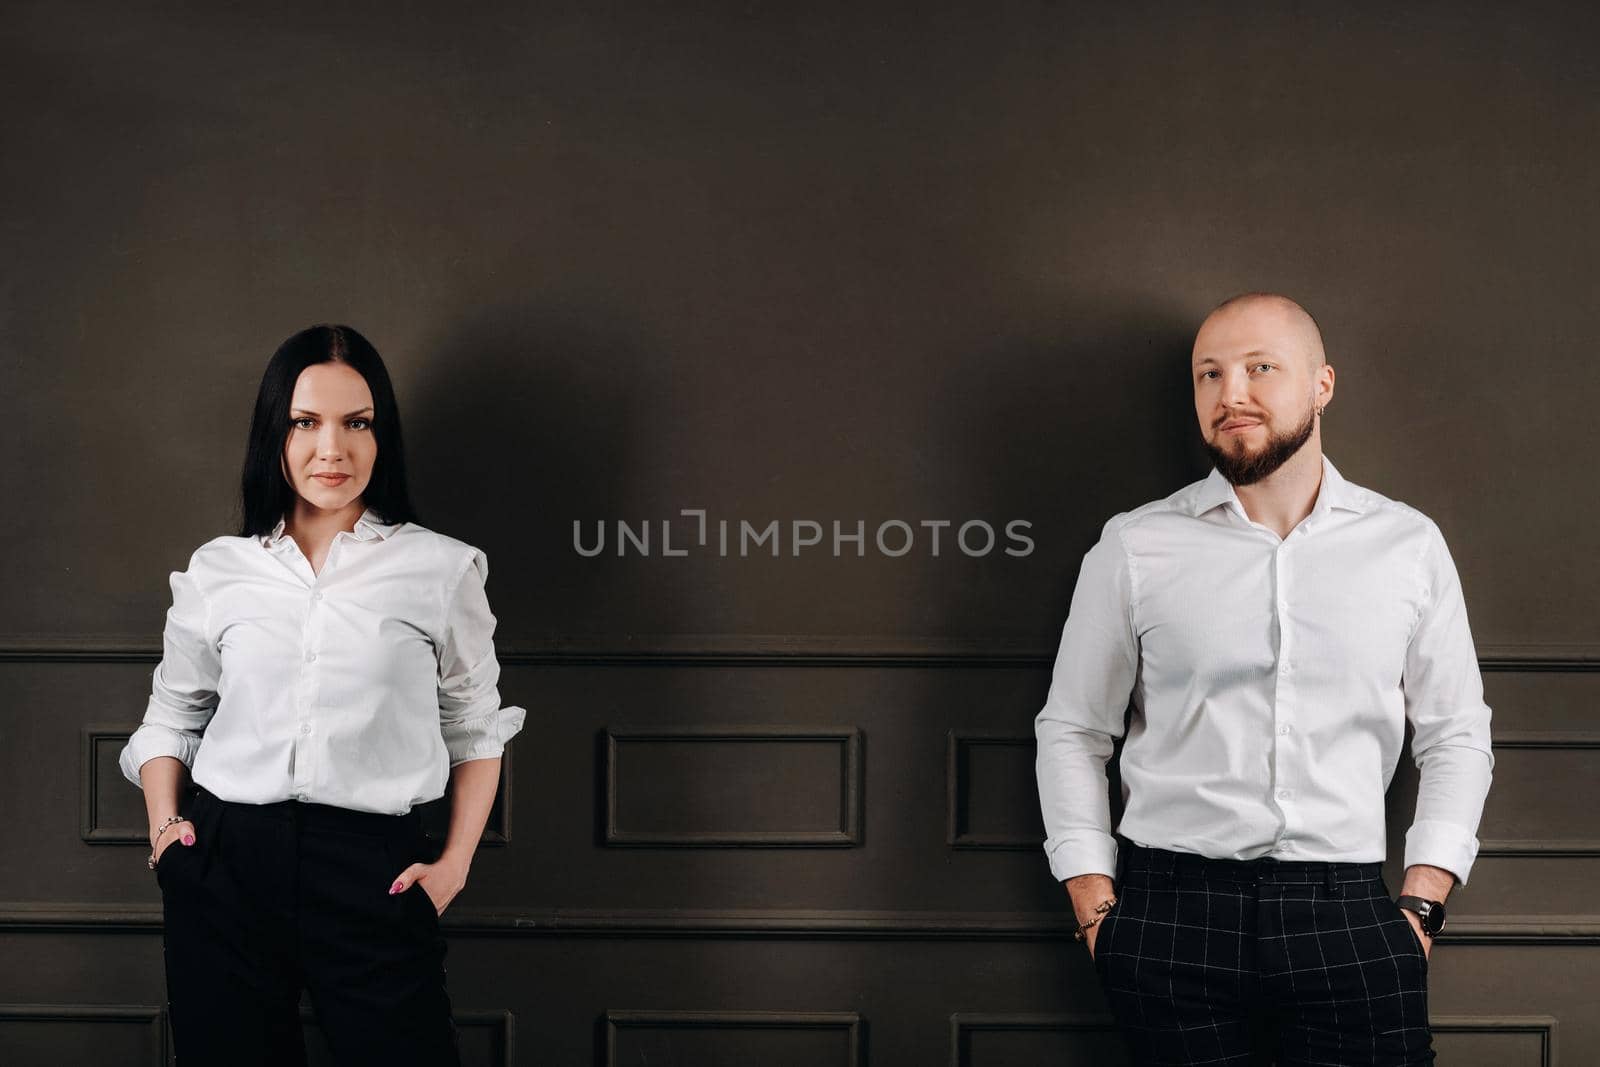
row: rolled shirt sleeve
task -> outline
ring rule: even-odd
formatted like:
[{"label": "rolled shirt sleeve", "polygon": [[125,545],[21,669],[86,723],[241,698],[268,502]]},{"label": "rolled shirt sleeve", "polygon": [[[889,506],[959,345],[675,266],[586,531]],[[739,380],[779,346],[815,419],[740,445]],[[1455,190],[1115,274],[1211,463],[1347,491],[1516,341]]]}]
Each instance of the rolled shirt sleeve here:
[{"label": "rolled shirt sleeve", "polygon": [[485,590],[488,569],[487,556],[475,547],[447,595],[443,640],[439,648],[438,700],[442,733],[452,767],[459,763],[501,755],[507,742],[522,728],[526,712],[519,706],[501,707],[498,685],[500,669],[492,641],[496,620],[490,609]]},{"label": "rolled shirt sleeve", "polygon": [[1405,865],[1425,864],[1448,870],[1464,885],[1479,848],[1476,834],[1494,766],[1490,734],[1491,709],[1484,702],[1481,676],[1456,568],[1438,527],[1430,522],[1423,560],[1430,590],[1407,649],[1403,678],[1406,714],[1413,727],[1413,755],[1420,777],[1415,818],[1405,837]]},{"label": "rolled shirt sleeve", "polygon": [[1058,651],[1046,703],[1035,719],[1037,747],[1036,772],[1046,836],[1044,846],[1053,875],[1058,881],[1093,872],[1115,877],[1117,846],[1112,833],[1106,764],[1124,728],[1125,716],[1138,668],[1139,649],[1131,618],[1132,575],[1120,535],[1120,514],[1104,526],[1100,540],[1084,557]]},{"label": "rolled shirt sleeve", "polygon": [[218,683],[221,669],[219,651],[209,636],[209,605],[197,576],[197,554],[191,557],[187,571],[170,573],[173,602],[167,613],[163,637],[163,657],[152,675],[152,690],[141,727],[135,730],[119,755],[119,767],[129,782],[142,787],[139,770],[143,763],[158,756],[173,756],[191,768],[205,729],[218,705]]}]

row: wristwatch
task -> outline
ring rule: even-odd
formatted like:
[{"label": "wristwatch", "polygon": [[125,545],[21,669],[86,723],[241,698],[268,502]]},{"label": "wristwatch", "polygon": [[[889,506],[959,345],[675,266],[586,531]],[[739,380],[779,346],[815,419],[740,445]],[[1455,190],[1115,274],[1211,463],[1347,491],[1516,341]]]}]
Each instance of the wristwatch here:
[{"label": "wristwatch", "polygon": [[1413,912],[1420,917],[1422,931],[1431,938],[1437,935],[1444,927],[1446,911],[1443,902],[1430,900],[1416,896],[1402,895],[1395,901],[1399,907]]}]

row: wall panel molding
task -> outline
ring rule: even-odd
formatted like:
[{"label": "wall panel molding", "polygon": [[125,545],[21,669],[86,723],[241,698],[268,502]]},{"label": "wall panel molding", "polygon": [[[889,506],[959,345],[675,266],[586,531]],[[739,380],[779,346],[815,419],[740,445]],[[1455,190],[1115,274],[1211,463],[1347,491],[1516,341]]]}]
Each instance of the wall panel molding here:
[{"label": "wall panel molding", "polygon": [[[982,1063],[971,1055],[971,1039],[974,1034],[999,1031],[1016,1032],[1117,1035],[1116,1024],[1110,1016],[1089,1014],[955,1013],[950,1020],[950,1067],[983,1067]],[[1495,1034],[1532,1035],[1539,1041],[1539,1060],[1527,1064],[1506,1065],[1510,1067],[1553,1067],[1556,1061],[1556,1019],[1548,1016],[1435,1016],[1430,1020],[1434,1035],[1459,1034],[1477,1037]]]},{"label": "wall panel molding", "polygon": [[1495,1034],[1532,1034],[1540,1040],[1541,1056],[1534,1067],[1553,1067],[1556,1063],[1556,1037],[1557,1019],[1549,1016],[1434,1016],[1429,1020],[1434,1034],[1463,1034],[1476,1036]]},{"label": "wall panel molding", "polygon": [[947,845],[960,849],[1016,851],[1040,849],[1044,838],[1042,827],[1032,835],[975,832],[971,829],[973,810],[971,762],[975,750],[985,747],[1000,749],[1025,749],[1031,767],[1036,740],[1031,736],[975,731],[953,730],[947,734],[946,786],[946,805]]},{"label": "wall panel molding", "polygon": [[[898,910],[674,909],[579,909],[571,908],[499,909],[461,905],[449,909],[440,922],[449,935],[498,937],[781,938],[832,940],[1070,940],[1075,926],[1065,912],[959,913]],[[153,933],[160,931],[162,914],[160,904],[67,904],[39,901],[0,901],[0,931]],[[1591,915],[1551,916],[1518,919],[1454,917],[1438,940],[1453,945],[1559,944],[1564,945],[1600,945],[1600,918]]]},{"label": "wall panel molding", "polygon": [[845,1058],[840,1061],[840,1067],[858,1067],[864,1060],[862,1019],[855,1012],[725,1011],[654,1011],[608,1010],[604,1017],[604,1064],[608,1067],[622,1067],[618,1055],[619,1042],[624,1032],[631,1029],[805,1031],[836,1030],[842,1033],[847,1043]]},{"label": "wall panel molding", "polygon": [[1112,1016],[1100,1014],[1041,1013],[977,1013],[963,1012],[950,1015],[950,1067],[984,1067],[970,1056],[971,1036],[985,1032],[1009,1032],[1058,1033],[1117,1036],[1118,1031]]},{"label": "wall panel molding", "polygon": [[[120,752],[135,727],[120,724],[86,726],[80,732],[80,836],[84,842],[96,845],[136,845],[149,850],[149,830],[142,822],[118,824],[103,817],[102,788],[106,786],[100,773],[101,759],[110,748]],[[502,754],[499,785],[479,844],[500,848],[510,843],[511,828],[513,765],[513,746],[508,745]],[[438,800],[417,806],[425,835],[441,847],[448,830],[449,810],[448,795]],[[138,791],[119,774],[109,787],[134,794]],[[142,801],[136,808],[138,815],[143,813]]]},{"label": "wall panel molding", "polygon": [[[1592,858],[1600,857],[1600,838],[1481,838],[1479,856],[1542,857],[1569,857]],[[1600,732],[1548,732],[1516,731],[1492,736],[1492,748],[1496,751],[1600,751]]]},{"label": "wall panel molding", "polygon": [[[603,843],[610,846],[701,847],[852,847],[862,844],[863,743],[861,730],[853,727],[777,726],[688,727],[650,730],[607,729],[603,733]],[[839,783],[830,793],[837,805],[836,812],[815,822],[831,824],[827,828],[763,829],[724,827],[637,829],[631,823],[620,796],[627,786],[622,765],[624,750],[631,746],[663,745],[696,747],[728,744],[746,746],[815,745],[819,742],[837,746]],[[685,763],[675,768],[692,777],[694,769]],[[758,803],[758,796],[750,795],[747,807]]]},{"label": "wall panel molding", "polygon": [[[148,1005],[57,1004],[0,1003],[0,1034],[9,1023],[64,1023],[79,1025],[138,1027],[144,1030],[140,1037],[150,1066],[161,1067],[167,1063],[169,1039],[168,1019],[165,1007]],[[515,1061],[515,1016],[509,1009],[456,1010],[452,1016],[458,1028],[466,1030],[486,1029],[499,1054],[493,1062],[501,1067],[512,1067]],[[301,1003],[299,1016],[302,1027],[316,1026],[316,1017],[309,1005]],[[7,1046],[0,1038],[0,1051]]]},{"label": "wall panel molding", "polygon": [[[92,844],[137,844],[149,848],[149,829],[141,823],[120,825],[102,818],[101,790],[103,785],[99,775],[100,756],[106,754],[105,749],[121,750],[133,730],[127,726],[91,725],[80,730],[79,790],[80,798],[80,832],[83,841]],[[134,792],[134,788],[119,775],[114,786]]]},{"label": "wall panel molding", "polygon": [[[515,1016],[509,1009],[484,1009],[452,1010],[451,1017],[458,1031],[484,1030],[496,1053],[483,1067],[515,1067]],[[300,1025],[309,1032],[318,1026],[315,1013],[309,1004],[302,1002],[299,1011]],[[308,1033],[307,1044],[317,1039]]]},{"label": "wall panel molding", "polygon": [[[704,634],[640,635],[622,642],[609,635],[496,645],[501,665],[719,666],[1002,667],[1047,667],[1053,664],[1056,648],[924,637]],[[0,662],[159,663],[161,645],[120,635],[11,635],[0,638]],[[1478,648],[1480,667],[1484,672],[1600,672],[1600,644],[1487,644]]]},{"label": "wall panel molding", "polygon": [[[0,1005],[0,1033],[10,1026],[32,1023],[62,1023],[85,1026],[110,1026],[136,1028],[140,1031],[135,1040],[141,1046],[144,1062],[153,1067],[165,1067],[167,1060],[166,1012],[162,1006],[82,1004],[33,1004],[11,1003]],[[104,1047],[104,1042],[96,1041],[97,1047]],[[10,1043],[0,1041],[0,1048]]]}]

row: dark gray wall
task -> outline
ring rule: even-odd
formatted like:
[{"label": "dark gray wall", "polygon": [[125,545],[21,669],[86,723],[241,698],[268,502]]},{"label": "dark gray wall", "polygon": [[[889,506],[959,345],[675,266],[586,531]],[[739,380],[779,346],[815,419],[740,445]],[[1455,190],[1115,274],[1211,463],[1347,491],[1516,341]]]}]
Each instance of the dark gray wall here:
[{"label": "dark gray wall", "polygon": [[[1433,515],[1458,561],[1495,711],[1499,763],[1478,865],[1433,964],[1433,1013],[1449,1063],[1535,1064],[1600,1058],[1600,1022],[1583,1010],[1600,984],[1594,710],[1600,692],[1594,482],[1597,327],[1597,18],[1588,5],[926,5],[902,11],[844,5],[183,5],[9,4],[1,32],[4,381],[0,755],[0,959],[0,1045],[9,1063],[77,1062],[80,1048],[164,1056],[159,911],[143,861],[138,795],[115,774],[115,750],[143,712],[172,570],[233,520],[233,493],[255,381],[276,343],[311,321],[350,321],[376,342],[396,379],[424,519],[488,551],[508,699],[533,709],[470,887],[450,911],[452,987],[476,1063],[636,1062],[645,1055],[704,1063],[1103,1063],[1104,1006],[1042,859],[1027,743],[1079,560],[1107,517],[1203,474],[1183,367],[1192,330],[1211,303],[1247,287],[1289,291],[1322,321],[1339,386],[1324,427],[1326,450],[1347,476]],[[766,557],[614,555],[615,521],[675,519],[675,546],[693,536],[684,507],[732,522],[865,522],[868,554]],[[1031,556],[940,554],[878,555],[871,531],[887,520],[1031,521]],[[573,520],[612,523],[610,553],[587,560],[572,549]],[[1415,778],[1403,772],[1391,806],[1395,860]]]}]

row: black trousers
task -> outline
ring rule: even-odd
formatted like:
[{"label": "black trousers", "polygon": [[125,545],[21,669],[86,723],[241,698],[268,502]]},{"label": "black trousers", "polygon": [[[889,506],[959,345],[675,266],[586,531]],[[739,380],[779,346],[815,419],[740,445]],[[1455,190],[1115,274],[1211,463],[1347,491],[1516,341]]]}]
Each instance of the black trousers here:
[{"label": "black trousers", "polygon": [[265,805],[228,803],[202,788],[186,796],[182,812],[196,824],[196,845],[171,844],[163,851],[156,874],[163,893],[165,959],[169,1008],[178,1064],[236,1067],[306,1064],[298,1006],[303,988],[339,1064],[454,1065],[460,1063],[443,968],[446,949],[436,911],[420,885],[392,897],[387,890],[401,870],[427,855],[417,815],[391,816],[291,801]]},{"label": "black trousers", "polygon": [[1215,860],[1121,843],[1115,904],[1102,921],[1095,948],[1095,967],[1136,1064],[1407,1066],[1433,1062],[1427,1003],[1427,963],[1420,942],[1383,883],[1379,865]]}]

